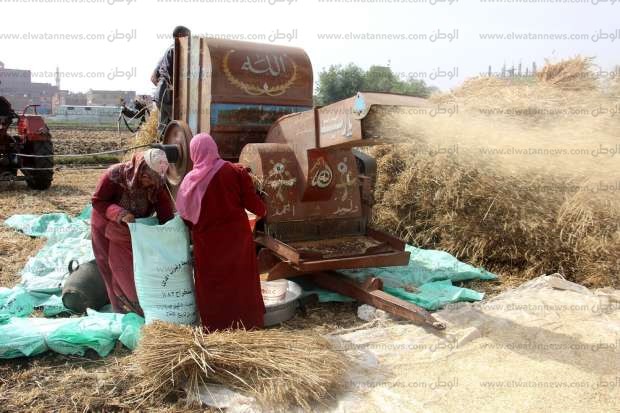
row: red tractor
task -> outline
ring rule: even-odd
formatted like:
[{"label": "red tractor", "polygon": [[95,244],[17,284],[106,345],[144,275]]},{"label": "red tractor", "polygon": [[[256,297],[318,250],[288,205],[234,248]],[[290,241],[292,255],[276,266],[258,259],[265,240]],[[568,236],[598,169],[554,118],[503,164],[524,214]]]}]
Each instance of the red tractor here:
[{"label": "red tractor", "polygon": [[[28,105],[20,115],[14,112],[10,103],[4,97],[0,96],[0,181],[8,181],[25,180],[30,189],[45,190],[49,188],[53,179],[53,146],[50,132],[43,118],[37,114],[37,105]],[[17,135],[8,134],[14,119],[17,119]],[[34,114],[26,114],[29,108],[33,108]],[[18,170],[22,172],[23,177],[17,175]]]}]

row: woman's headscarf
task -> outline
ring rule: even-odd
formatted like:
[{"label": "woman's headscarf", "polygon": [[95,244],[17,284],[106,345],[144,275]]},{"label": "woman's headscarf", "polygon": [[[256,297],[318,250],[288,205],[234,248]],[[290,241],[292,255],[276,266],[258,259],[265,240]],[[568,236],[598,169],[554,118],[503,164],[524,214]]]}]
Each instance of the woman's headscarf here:
[{"label": "woman's headscarf", "polygon": [[[120,186],[124,191],[119,202],[122,207],[135,214],[141,215],[146,214],[152,204],[156,202],[158,194],[164,184],[164,174],[168,167],[168,162],[164,152],[159,149],[151,149],[141,153],[137,153],[133,155],[131,160],[127,162],[118,164],[111,167],[108,174],[110,180]],[[150,174],[155,184],[151,187],[146,188],[141,186],[140,177],[145,172]]]},{"label": "woman's headscarf", "polygon": [[219,152],[216,144],[212,137],[206,133],[195,135],[190,144],[190,155],[193,162],[193,170],[186,175],[181,184],[178,191],[176,201],[176,208],[181,217],[195,224],[199,221],[200,211],[203,198],[211,181],[215,175],[226,162],[220,158]]}]

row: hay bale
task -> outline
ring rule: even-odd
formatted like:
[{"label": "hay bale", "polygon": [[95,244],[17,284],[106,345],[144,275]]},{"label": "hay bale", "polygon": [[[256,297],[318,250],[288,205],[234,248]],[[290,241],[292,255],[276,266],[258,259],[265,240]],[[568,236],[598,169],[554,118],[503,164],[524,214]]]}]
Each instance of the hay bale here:
[{"label": "hay bale", "polygon": [[186,384],[190,395],[197,395],[199,386],[205,383],[217,383],[253,396],[266,405],[284,407],[295,405],[309,410],[311,402],[320,402],[330,397],[342,382],[346,364],[342,354],[331,349],[327,340],[315,333],[274,330],[247,331],[241,330],[224,331],[206,334],[202,329],[157,322],[144,328],[139,346],[135,352],[135,359],[142,379],[139,385],[142,390],[142,400],[163,399],[172,391]]}]

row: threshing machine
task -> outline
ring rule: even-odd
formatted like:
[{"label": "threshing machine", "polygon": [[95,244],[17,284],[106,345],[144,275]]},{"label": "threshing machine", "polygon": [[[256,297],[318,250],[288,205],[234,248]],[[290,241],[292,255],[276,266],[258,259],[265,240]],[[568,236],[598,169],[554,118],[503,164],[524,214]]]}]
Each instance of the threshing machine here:
[{"label": "threshing machine", "polygon": [[184,175],[190,170],[189,143],[194,133],[207,132],[215,139],[223,157],[249,167],[264,191],[268,213],[257,229],[255,241],[260,247],[258,257],[262,280],[272,280],[309,274],[317,284],[408,319],[442,329],[443,325],[423,309],[384,293],[380,279],[371,278],[361,286],[339,275],[336,270],[405,265],[409,262],[409,253],[404,251],[405,243],[389,234],[374,230],[368,226],[376,167],[374,159],[355,149],[395,138],[378,118],[383,107],[396,110],[426,105],[423,99],[398,95],[374,93],[359,93],[353,97],[321,108],[313,107],[313,74],[310,59],[303,50],[296,48],[208,38],[193,37],[175,39],[173,99],[173,119],[163,135],[163,143],[177,145],[179,156],[169,173],[168,180],[172,187],[179,185]]}]

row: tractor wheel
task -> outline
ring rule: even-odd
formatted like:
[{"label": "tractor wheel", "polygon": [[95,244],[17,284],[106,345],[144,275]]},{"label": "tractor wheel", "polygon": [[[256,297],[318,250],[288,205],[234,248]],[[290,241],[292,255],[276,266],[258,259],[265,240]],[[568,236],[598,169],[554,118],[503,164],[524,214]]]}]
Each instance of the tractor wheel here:
[{"label": "tractor wheel", "polygon": [[[24,165],[25,167],[36,168],[44,168],[41,170],[22,170],[26,178],[26,181],[29,188],[37,190],[47,190],[51,185],[53,178],[53,157],[45,157],[43,158],[22,158],[25,160]],[[24,153],[29,154],[42,156],[47,155],[53,155],[53,145],[50,139],[46,141],[40,141],[28,142],[25,147]]]}]

